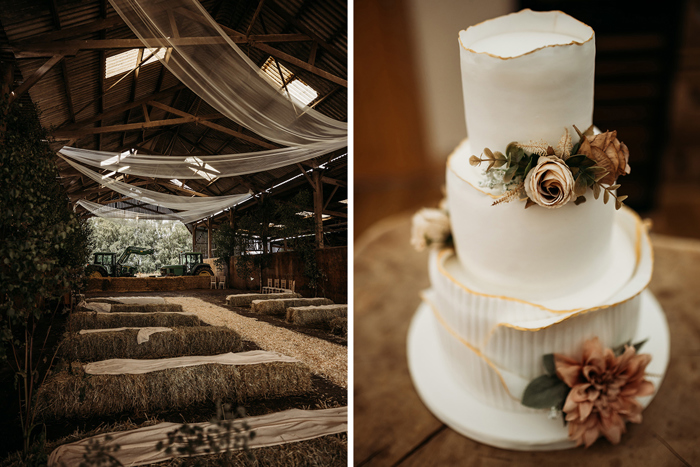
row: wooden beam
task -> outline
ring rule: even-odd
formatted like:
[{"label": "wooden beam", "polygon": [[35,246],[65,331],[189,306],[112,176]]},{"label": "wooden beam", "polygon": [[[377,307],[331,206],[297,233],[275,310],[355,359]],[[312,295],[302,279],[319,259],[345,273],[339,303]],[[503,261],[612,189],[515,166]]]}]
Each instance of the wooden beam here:
[{"label": "wooden beam", "polygon": [[74,137],[81,137],[89,135],[136,130],[166,126],[181,125],[181,124],[195,121],[199,119],[198,117],[186,117],[184,118],[176,118],[170,119],[119,125],[115,125],[106,127],[98,127],[69,130],[58,129],[53,134],[54,138],[60,138],[64,139]]},{"label": "wooden beam", "polygon": [[255,11],[248,27],[245,33],[245,37],[249,36],[252,29],[255,23],[255,22],[260,14],[262,9],[265,2],[265,0],[259,0],[257,7]]},{"label": "wooden beam", "polygon": [[313,199],[314,201],[315,236],[316,248],[324,248],[323,233],[323,220],[322,216],[323,210],[323,193],[321,171],[315,171],[311,172],[315,187]]},{"label": "wooden beam", "polygon": [[323,214],[325,214],[337,217],[346,218],[347,218],[347,213],[340,212],[327,210],[323,209]]},{"label": "wooden beam", "polygon": [[47,61],[19,86],[10,93],[9,104],[18,99],[43,77],[50,69],[65,57],[62,55],[55,55]]},{"label": "wooden beam", "polygon": [[[139,39],[101,39],[50,41],[23,41],[0,47],[0,51],[14,53],[16,58],[36,58],[44,56],[50,56],[60,53],[64,55],[74,55],[80,50],[99,50],[118,49],[155,48],[177,46],[191,46],[213,44],[228,44],[227,38],[220,36],[205,36],[203,37],[173,37],[166,39],[153,38],[143,41]],[[300,34],[285,34],[253,35],[246,37],[236,31],[229,39],[236,43],[244,44],[252,41],[257,43],[280,42],[303,42],[312,40],[308,35]]]},{"label": "wooden beam", "polygon": [[212,234],[213,232],[212,227],[212,223],[211,218],[207,219],[207,257],[210,258],[212,257]]},{"label": "wooden beam", "polygon": [[347,182],[340,180],[334,179],[327,177],[323,176],[322,179],[323,183],[334,185],[340,187],[347,187]]},{"label": "wooden beam", "polygon": [[[235,137],[249,142],[268,149],[274,149],[279,147],[253,137],[217,124],[212,122],[204,121],[200,121],[201,124],[218,131]],[[194,117],[193,115],[158,102],[153,101],[148,104],[182,117]],[[224,119],[224,116],[220,117]]]},{"label": "wooden beam", "polygon": [[266,44],[254,42],[250,44],[256,48],[290,64],[296,66],[316,75],[347,88],[348,84],[347,80],[338,77],[326,71],[320,69],[304,61],[276,49]]},{"label": "wooden beam", "polygon": [[[333,190],[326,200],[324,204],[323,208],[324,212],[328,206],[330,202],[333,198],[335,194],[340,187],[339,186],[335,186],[333,189]],[[322,181],[324,178],[325,177],[322,177]]]},{"label": "wooden beam", "polygon": [[317,186],[314,181],[308,174],[306,170],[300,163],[296,164],[299,169],[313,189],[315,191],[317,190]]},{"label": "wooden beam", "polygon": [[150,101],[168,97],[181,90],[186,88],[182,83],[157,93],[128,103],[116,105],[109,108],[95,116],[81,120],[75,123],[62,125],[57,129],[62,130],[78,129],[90,124],[94,123],[109,117],[121,114],[130,109],[141,105]]}]

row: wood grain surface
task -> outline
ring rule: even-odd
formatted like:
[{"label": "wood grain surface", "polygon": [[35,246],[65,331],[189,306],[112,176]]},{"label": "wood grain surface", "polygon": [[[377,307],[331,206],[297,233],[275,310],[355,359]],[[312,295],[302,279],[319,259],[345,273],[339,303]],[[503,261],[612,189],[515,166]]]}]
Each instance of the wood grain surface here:
[{"label": "wood grain surface", "polygon": [[458,465],[488,467],[516,466],[685,466],[700,465],[700,291],[700,241],[654,235],[655,271],[650,287],[666,312],[671,332],[671,358],[666,377],[655,399],[643,414],[642,425],[628,424],[628,430],[617,447],[600,438],[592,447],[550,452],[516,452],[489,447],[459,435],[434,417],[421,402],[411,382],[406,359],[406,338],[410,319],[420,303],[418,292],[429,286],[427,269],[428,253],[415,253],[409,244],[410,217],[405,215],[384,220],[367,230],[355,243],[354,288],[355,383],[354,416],[354,461],[356,466],[407,466]]}]

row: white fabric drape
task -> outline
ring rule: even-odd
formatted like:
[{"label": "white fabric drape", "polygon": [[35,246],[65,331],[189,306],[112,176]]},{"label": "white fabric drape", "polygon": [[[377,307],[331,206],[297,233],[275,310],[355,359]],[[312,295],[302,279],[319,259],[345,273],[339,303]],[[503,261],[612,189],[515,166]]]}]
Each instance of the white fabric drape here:
[{"label": "white fabric drape", "polygon": [[134,33],[150,48],[165,47],[172,49],[169,61],[159,57],[162,63],[184,84],[210,105],[227,117],[266,139],[284,146],[300,146],[309,145],[326,147],[326,154],[339,144],[347,146],[347,124],[330,118],[306,106],[277,88],[275,84],[243,52],[222,29],[197,0],[172,0],[156,2],[149,0],[110,0],[111,4]]},{"label": "white fabric drape", "polygon": [[123,156],[119,153],[99,151],[68,147],[60,149],[59,154],[88,165],[126,174],[153,178],[172,179],[204,179],[209,181],[219,177],[228,177],[271,170],[307,160],[347,146],[347,141],[338,141],[331,144],[317,143],[301,147],[290,147],[256,152],[224,155],[176,156],[149,155],[137,154]]},{"label": "white fabric drape", "polygon": [[[175,444],[173,452],[169,454],[155,448],[159,442],[168,443],[168,434],[178,429],[181,425],[177,423],[164,422],[159,424],[134,430],[102,434],[59,446],[49,456],[48,463],[50,467],[77,465],[85,461],[85,456],[91,443],[109,447],[120,446],[119,450],[110,454],[122,465],[136,466],[141,465],[149,465],[165,461],[180,456],[177,449],[184,443]],[[296,442],[347,431],[347,406],[320,410],[305,410],[295,409],[258,416],[244,418],[237,421],[236,426],[246,422],[256,436],[248,443],[250,449]],[[210,433],[210,429],[217,428],[211,422],[194,424],[219,440],[218,446],[224,445],[223,439],[228,433]],[[196,455],[207,455],[203,446]],[[223,448],[217,448],[209,454],[218,452]]]},{"label": "white fabric drape", "polygon": [[168,214],[162,214],[143,212],[136,212],[129,210],[115,208],[108,205],[104,205],[85,200],[78,200],[75,205],[83,207],[95,216],[112,219],[135,220],[155,220],[162,221],[166,220],[175,221],[180,221],[185,224],[191,223],[210,216],[219,212],[223,209],[216,211],[210,209],[197,209]]},{"label": "white fabric drape", "polygon": [[123,195],[148,204],[183,211],[205,211],[218,212],[252,196],[251,192],[226,196],[206,197],[179,196],[150,190],[136,186],[108,177],[104,178],[98,173],[64,158],[69,165],[96,182]]}]

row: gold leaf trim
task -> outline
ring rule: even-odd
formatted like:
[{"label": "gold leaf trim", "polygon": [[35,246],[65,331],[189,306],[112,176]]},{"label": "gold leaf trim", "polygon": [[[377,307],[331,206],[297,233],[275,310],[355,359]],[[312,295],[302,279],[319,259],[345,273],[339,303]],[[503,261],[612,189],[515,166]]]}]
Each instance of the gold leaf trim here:
[{"label": "gold leaf trim", "polygon": [[[484,55],[503,60],[507,60],[516,59],[550,47],[564,47],[574,45],[582,46],[595,38],[595,32],[590,26],[560,10],[553,10],[547,13],[558,13],[570,18],[591,30],[591,36],[583,42],[573,40],[569,43],[565,44],[553,44],[537,48],[514,57],[504,57],[486,52],[477,52],[467,47],[462,43],[461,32],[465,32],[469,29],[479,26],[488,22],[497,20],[504,16],[489,19],[476,24],[469,27],[465,30],[460,31],[458,35],[458,40],[461,47],[467,51],[479,55]],[[526,11],[537,13],[528,8],[522,10],[505,15],[506,16],[516,15],[522,12]]]},{"label": "gold leaf trim", "polygon": [[516,401],[520,402],[520,398],[513,396],[505,382],[505,381],[498,367],[477,348],[463,338],[453,329],[448,324],[441,315],[432,301],[426,297],[424,293],[421,292],[420,296],[424,303],[426,303],[433,313],[436,319],[445,330],[462,344],[477,355],[495,372],[499,380],[509,397]]},{"label": "gold leaf trim", "polygon": [[[629,301],[637,296],[648,287],[651,277],[640,291],[625,299],[615,303],[586,309],[578,308],[567,310],[554,310],[544,306],[513,297],[495,295],[475,291],[465,286],[455,279],[444,267],[444,259],[447,254],[455,254],[454,248],[446,248],[441,250],[437,256],[438,270],[441,274],[463,290],[470,294],[483,297],[492,298],[524,304],[554,314],[565,314],[587,312],[613,307]],[[652,270],[654,261],[653,250],[649,237],[643,229],[643,222],[637,213],[627,207],[623,207],[627,212],[633,215],[636,224],[635,229],[636,233],[635,246],[636,263],[632,275],[633,276],[637,273],[641,258],[641,243],[643,237],[646,241],[650,252]]]}]

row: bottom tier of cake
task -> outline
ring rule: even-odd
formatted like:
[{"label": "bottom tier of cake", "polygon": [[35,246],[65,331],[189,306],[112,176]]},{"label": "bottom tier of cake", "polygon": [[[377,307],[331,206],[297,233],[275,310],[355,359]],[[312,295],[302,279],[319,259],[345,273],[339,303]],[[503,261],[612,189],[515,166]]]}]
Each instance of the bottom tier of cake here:
[{"label": "bottom tier of cake", "polygon": [[507,297],[490,295],[478,292],[469,281],[477,272],[466,271],[450,248],[433,253],[429,266],[431,289],[423,294],[424,302],[428,305],[437,324],[442,354],[455,379],[482,402],[498,409],[527,413],[532,410],[519,403],[527,382],[545,373],[541,357],[546,354],[557,353],[573,357],[580,356],[583,342],[596,336],[604,347],[614,348],[632,340],[637,333],[641,299],[640,295],[649,283],[653,267],[652,249],[646,230],[640,218],[632,210],[624,209],[616,213],[614,247],[617,252],[616,263],[601,274],[609,277],[604,286],[591,289],[584,283],[581,288],[585,293],[573,293],[555,300],[535,303]]},{"label": "bottom tier of cake", "polygon": [[[421,399],[436,417],[459,433],[480,442],[500,448],[528,451],[565,449],[574,447],[575,443],[569,439],[568,432],[560,417],[550,418],[547,410],[530,410],[526,412],[518,412],[497,408],[485,403],[472,387],[464,385],[462,379],[458,378],[446,357],[442,342],[444,338],[440,331],[441,325],[429,305],[423,303],[414,316],[409,329],[407,347],[409,368],[414,385]],[[662,382],[668,365],[670,350],[670,339],[667,321],[662,309],[649,291],[644,291],[640,297],[639,325],[634,340],[648,339],[642,352],[651,354],[652,359],[646,370],[646,379],[653,383],[657,392]],[[494,383],[509,385],[513,392],[528,383],[525,379],[506,373],[502,382]],[[647,407],[654,395],[638,399],[642,406]],[[487,364],[483,372],[488,372],[490,368]]]}]

